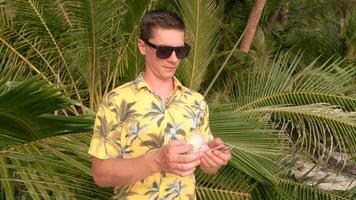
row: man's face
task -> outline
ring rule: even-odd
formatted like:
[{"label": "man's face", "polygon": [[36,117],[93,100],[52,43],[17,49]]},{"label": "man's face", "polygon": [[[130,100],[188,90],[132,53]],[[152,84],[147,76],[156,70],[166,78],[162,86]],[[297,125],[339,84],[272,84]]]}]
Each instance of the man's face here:
[{"label": "man's face", "polygon": [[[143,41],[139,40],[138,46],[141,54],[145,56],[145,67],[146,65],[145,73],[149,73],[153,77],[163,80],[171,79],[175,73],[181,60],[176,56],[176,52],[174,50],[168,58],[158,58],[156,55],[156,49],[149,46]],[[184,31],[175,29],[166,29],[157,27],[153,29],[153,33],[151,38],[147,40],[156,46],[160,45],[176,47],[184,46]]]}]

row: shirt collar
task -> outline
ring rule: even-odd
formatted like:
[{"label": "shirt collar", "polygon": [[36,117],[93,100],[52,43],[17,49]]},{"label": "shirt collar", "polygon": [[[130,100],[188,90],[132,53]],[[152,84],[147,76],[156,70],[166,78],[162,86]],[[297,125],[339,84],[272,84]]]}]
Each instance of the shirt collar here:
[{"label": "shirt collar", "polygon": [[[152,91],[150,87],[146,81],[144,80],[143,76],[143,72],[141,72],[134,81],[135,86],[136,84],[136,89],[139,90],[143,88],[146,88],[150,90],[151,91]],[[181,91],[182,92],[184,92],[184,87],[178,79],[174,76],[173,77],[174,91],[178,90],[177,89]]]}]

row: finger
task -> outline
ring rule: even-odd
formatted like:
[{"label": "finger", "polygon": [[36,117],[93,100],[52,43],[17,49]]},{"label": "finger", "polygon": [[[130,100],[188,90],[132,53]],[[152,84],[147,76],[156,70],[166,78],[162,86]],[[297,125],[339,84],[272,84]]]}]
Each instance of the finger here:
[{"label": "finger", "polygon": [[210,168],[217,168],[218,166],[216,163],[205,154],[204,153],[203,158]]},{"label": "finger", "polygon": [[214,141],[218,144],[223,144],[224,142],[219,138],[215,138]]},{"label": "finger", "polygon": [[206,155],[211,160],[219,166],[221,166],[225,164],[225,160],[222,159],[216,155],[212,152],[207,152]]},{"label": "finger", "polygon": [[202,156],[201,157],[201,166],[206,166],[210,168],[212,168],[212,166],[210,166],[210,165],[207,161],[204,155]]},{"label": "finger", "polygon": [[182,140],[172,140],[168,145],[174,146],[178,146],[184,144],[186,144],[186,141]]},{"label": "finger", "polygon": [[201,154],[205,152],[206,151],[210,150],[209,146],[207,145],[209,144],[203,144],[200,148],[196,153],[200,153]]},{"label": "finger", "polygon": [[174,146],[170,146],[168,149],[168,153],[171,154],[177,154],[188,153],[192,151],[193,147],[193,145],[185,143],[183,144],[178,144]]},{"label": "finger", "polygon": [[175,154],[171,156],[173,157],[172,160],[174,162],[183,163],[187,163],[194,162],[200,159],[200,155],[197,153],[193,153],[189,154]]},{"label": "finger", "polygon": [[215,139],[209,142],[208,145],[210,148],[213,148],[220,145],[224,145],[223,141],[219,138],[215,138]]},{"label": "finger", "polygon": [[223,144],[219,145],[214,147],[215,148],[210,148],[209,151],[219,150],[223,150],[225,147],[225,145]]},{"label": "finger", "polygon": [[196,167],[191,170],[186,172],[186,175],[190,175],[194,174],[194,173],[196,169]]},{"label": "finger", "polygon": [[227,158],[230,154],[231,153],[227,150],[223,149],[219,149],[217,150],[211,151],[214,155],[220,158]]},{"label": "finger", "polygon": [[229,152],[216,150],[216,151],[211,152],[218,158],[224,162],[221,164],[226,165],[231,158],[231,153]]},{"label": "finger", "polygon": [[200,159],[194,162],[188,163],[172,163],[171,168],[174,169],[181,171],[189,171],[193,169],[200,164]]},{"label": "finger", "polygon": [[172,170],[172,174],[173,173],[182,177],[188,176],[193,174],[195,172],[196,168],[193,168],[193,169],[186,171],[182,171],[174,169]]}]

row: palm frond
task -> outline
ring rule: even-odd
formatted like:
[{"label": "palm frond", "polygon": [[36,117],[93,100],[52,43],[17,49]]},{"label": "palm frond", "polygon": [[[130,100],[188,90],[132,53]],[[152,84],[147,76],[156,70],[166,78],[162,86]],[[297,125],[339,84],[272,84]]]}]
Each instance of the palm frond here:
[{"label": "palm frond", "polygon": [[260,118],[250,118],[246,113],[230,112],[211,112],[210,123],[211,129],[215,137],[219,137],[223,139],[223,141],[227,142],[235,146],[233,153],[232,161],[233,166],[261,182],[276,183],[276,179],[275,175],[278,171],[280,167],[278,163],[281,158],[286,152],[288,143],[286,139],[276,131],[267,128],[267,124],[263,124],[263,122],[258,121]]},{"label": "palm frond", "polygon": [[[76,99],[80,100],[79,92],[72,75],[69,70],[67,62],[62,53],[63,47],[59,45],[58,32],[62,31],[52,27],[62,27],[61,25],[49,27],[49,23],[54,22],[58,24],[61,20],[55,20],[54,12],[48,12],[53,10],[53,6],[47,2],[43,2],[40,4],[35,1],[12,1],[7,3],[13,10],[12,17],[7,21],[5,26],[0,33],[0,43],[7,48],[22,61],[24,65],[37,74],[41,75],[43,79],[44,79],[51,83],[58,82],[62,90],[67,96],[72,95],[73,90],[76,95]],[[59,73],[67,74],[67,76],[61,76]],[[14,67],[20,68],[20,66],[16,65]],[[7,12],[1,9],[0,12]],[[68,86],[64,86],[64,84],[68,84]]]},{"label": "palm frond", "polygon": [[244,71],[237,73],[230,87],[232,92],[231,99],[236,102],[236,111],[244,111],[260,107],[280,105],[300,105],[324,102],[339,106],[348,111],[356,111],[356,99],[346,95],[356,86],[353,82],[353,78],[356,74],[356,68],[352,65],[345,68],[340,68],[342,61],[327,62],[318,67],[315,61],[308,66],[303,68],[300,64],[301,57],[298,55],[291,59],[288,53],[282,53],[274,58],[271,64],[268,59],[262,59],[258,62],[254,64],[251,70]]},{"label": "palm frond", "polygon": [[[86,133],[83,134],[69,135],[53,137],[30,143],[23,145],[18,145],[6,150],[1,151],[0,156],[2,160],[0,167],[2,171],[7,170],[11,172],[9,176],[1,176],[0,180],[2,184],[9,182],[17,185],[18,190],[14,197],[16,200],[20,194],[32,199],[50,199],[54,198],[59,199],[107,199],[111,197],[113,193],[112,189],[105,189],[97,187],[93,181],[91,176],[90,161],[89,157],[87,156],[88,144],[90,140],[90,135]],[[21,191],[25,192],[23,195]]]},{"label": "palm frond", "polygon": [[[1,32],[0,39],[1,44],[2,48],[6,48],[10,51],[12,56],[16,56],[17,58],[23,62],[23,63],[17,61],[16,66],[14,62],[13,64],[14,66],[12,67],[21,69],[21,64],[25,64],[29,69],[33,71],[37,74],[41,76],[44,80],[48,80],[50,84],[51,83],[46,76],[31,60],[27,58],[27,56],[22,53],[15,45],[17,45],[15,42],[15,44],[11,44],[9,40],[3,34],[7,32]],[[19,42],[23,43],[22,41]],[[21,45],[21,44],[19,45],[20,47]]]},{"label": "palm frond", "polygon": [[24,74],[25,68],[19,61],[17,57],[10,53],[9,50],[0,45],[0,77],[2,77],[0,80],[0,95],[8,89],[12,87],[13,83],[20,80],[24,80],[27,78],[22,74]]},{"label": "palm frond", "polygon": [[43,2],[41,3],[35,0],[21,1],[12,1],[12,5],[16,7],[17,10],[16,14],[18,18],[25,21],[19,21],[23,24],[27,24],[24,22],[28,22],[33,26],[30,26],[33,31],[39,33],[47,33],[44,35],[49,45],[53,47],[57,55],[57,59],[61,62],[61,67],[65,72],[75,92],[77,100],[81,103],[81,97],[73,76],[70,70],[67,59],[65,58],[61,49],[63,48],[60,43],[56,36],[60,32],[52,27],[61,27],[57,26],[50,27],[50,23],[60,24],[60,21],[57,16],[54,16],[55,12],[52,13],[49,11],[53,11],[53,7],[57,8],[55,7],[54,2],[48,3],[50,2]]},{"label": "palm frond", "polygon": [[[116,57],[115,73],[118,75],[113,79],[113,83],[116,83],[119,78],[125,82],[133,80],[143,69],[144,65],[144,61],[143,56],[141,56],[137,46],[137,42],[139,38],[139,33],[140,21],[145,13],[147,11],[153,9],[157,3],[157,1],[153,0],[138,1],[132,0],[127,0],[124,8],[123,9],[124,14],[121,18],[121,29],[123,29],[120,39],[122,41],[120,45],[120,49],[119,53],[115,55]],[[114,88],[115,84],[113,84]]]},{"label": "palm frond", "polygon": [[250,184],[254,182],[254,181],[251,177],[239,171],[235,167],[228,165],[223,168],[216,174],[212,176],[209,176],[201,172],[200,170],[196,172],[196,193],[198,199],[239,199],[243,200],[247,199],[251,199],[250,191],[254,188],[254,184]]},{"label": "palm frond", "polygon": [[[10,181],[11,179],[10,173],[8,169],[4,167],[1,167],[0,172],[0,177],[4,180],[0,181],[0,186],[3,186],[0,188],[3,188],[4,194],[10,200],[15,200],[15,195],[14,186],[12,182]],[[2,157],[0,157],[0,166],[4,166],[5,165],[6,159]],[[2,196],[1,194],[0,196]]]},{"label": "palm frond", "polygon": [[0,95],[0,128],[1,146],[22,143],[36,140],[56,135],[63,134],[70,132],[87,131],[91,130],[93,119],[88,119],[77,117],[55,116],[49,114],[55,111],[69,106],[70,103],[55,87],[47,85],[45,81],[38,78],[33,78],[10,88],[7,91]]},{"label": "palm frond", "polygon": [[254,118],[245,113],[233,112],[224,111],[226,112],[212,112],[210,118],[210,124],[213,134],[240,148],[255,154],[259,154],[271,157],[278,157],[283,155],[288,148],[287,140],[278,131],[271,129],[269,125],[262,121],[258,117]]},{"label": "palm frond", "polygon": [[342,32],[342,34],[346,40],[346,42],[348,46],[348,51],[346,57],[351,60],[355,61],[356,59],[356,55],[355,57],[356,51],[356,38],[355,34],[356,30],[356,11],[354,10],[352,10],[348,12],[346,17],[345,20]]},{"label": "palm frond", "polygon": [[[80,68],[83,74],[88,87],[90,107],[91,108],[100,102],[101,90],[101,66],[104,64],[100,64],[107,58],[103,58],[105,50],[105,46],[112,38],[109,37],[112,30],[112,18],[118,11],[119,7],[114,4],[119,4],[118,1],[113,0],[97,1],[88,0],[80,3],[79,7],[76,2],[67,3],[64,8],[68,12],[72,12],[74,27],[72,30],[71,39],[72,41],[76,41],[75,43],[78,50],[76,54],[77,59],[81,59],[84,61],[75,61],[81,64]],[[77,54],[80,53],[85,55]]]},{"label": "palm frond", "polygon": [[[285,35],[283,43],[290,46],[294,46],[296,51],[302,50],[305,51],[304,58],[308,63],[320,56],[322,57],[321,61],[323,62],[331,57],[338,58],[344,56],[346,48],[343,38],[339,37],[340,31],[341,31],[339,22],[342,20],[343,14],[328,2],[304,1],[306,5],[301,6],[296,2],[292,2],[290,7],[294,7],[296,9],[294,12],[290,12],[290,18],[289,23],[286,28],[289,33]],[[301,18],[300,13],[304,13]]]},{"label": "palm frond", "polygon": [[[325,104],[311,104],[309,105],[282,107],[267,107],[251,110],[248,112],[269,114],[273,120],[291,124],[292,128],[298,132],[298,138],[297,142],[301,142],[300,146],[308,150],[311,154],[316,156],[319,159],[328,158],[333,148],[334,149],[341,152],[350,154],[355,161],[356,157],[356,112],[345,112],[336,107]],[[342,158],[343,161],[346,158]]]},{"label": "palm frond", "polygon": [[132,80],[138,74],[142,67],[142,60],[137,49],[137,45],[139,21],[143,15],[145,11],[151,7],[154,1],[128,1],[124,4],[117,0],[96,1],[88,0],[78,6],[76,1],[66,2],[64,8],[66,12],[71,13],[73,26],[70,33],[65,34],[69,37],[65,40],[70,47],[66,55],[71,59],[74,65],[72,70],[76,69],[80,71],[84,83],[88,88],[90,108],[93,108],[101,102],[101,96],[124,81]]},{"label": "palm frond", "polygon": [[0,154],[0,182],[7,199],[29,198],[34,199],[79,199],[111,198],[112,192],[97,187],[93,181],[91,175],[90,160],[87,154],[88,146],[90,139],[90,135],[86,133],[77,135],[67,135],[70,133],[88,131],[92,130],[93,116],[87,118],[60,116],[51,115],[55,110],[59,110],[69,106],[70,102],[53,86],[47,85],[45,81],[37,77],[11,87],[1,94],[0,99],[0,131],[1,141],[0,145],[1,149]]},{"label": "palm frond", "polygon": [[214,51],[217,44],[217,34],[220,28],[221,8],[217,5],[215,1],[210,0],[196,1],[192,2],[188,0],[177,1],[178,9],[185,21],[187,37],[188,42],[192,47],[189,57],[184,62],[179,71],[180,78],[186,86],[194,90],[199,90],[204,77],[207,71],[208,67],[214,56]]},{"label": "palm frond", "polygon": [[[292,180],[284,179],[280,180],[280,185],[282,189],[291,199],[306,200],[312,199],[325,200],[346,200],[351,199],[351,196],[347,196],[340,194],[338,194],[332,191],[327,191],[319,189],[316,187],[310,186],[296,182]],[[279,195],[277,199],[285,199],[284,197],[280,196]]]}]

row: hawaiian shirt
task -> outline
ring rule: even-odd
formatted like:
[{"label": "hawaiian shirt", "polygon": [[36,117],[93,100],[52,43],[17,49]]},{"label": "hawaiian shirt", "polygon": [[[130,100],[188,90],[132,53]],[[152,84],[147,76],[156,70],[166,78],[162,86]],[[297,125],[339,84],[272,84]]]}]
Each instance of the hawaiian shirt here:
[{"label": "hawaiian shirt", "polygon": [[[94,131],[89,150],[89,154],[100,159],[114,159],[133,158],[157,149],[173,140],[184,140],[188,141],[193,134],[202,134],[207,142],[213,139],[209,126],[208,120],[209,116],[208,107],[202,95],[185,87],[173,76],[175,90],[165,103],[161,98],[152,91],[147,83],[145,82],[142,73],[133,81],[125,84],[114,89],[105,96],[103,102],[99,107],[95,118]],[[183,177],[174,174],[162,172],[157,172],[132,185],[125,187],[116,187],[114,199],[133,199],[138,200],[151,199],[155,200],[168,199],[195,199],[195,179],[194,174],[189,176]]]}]

